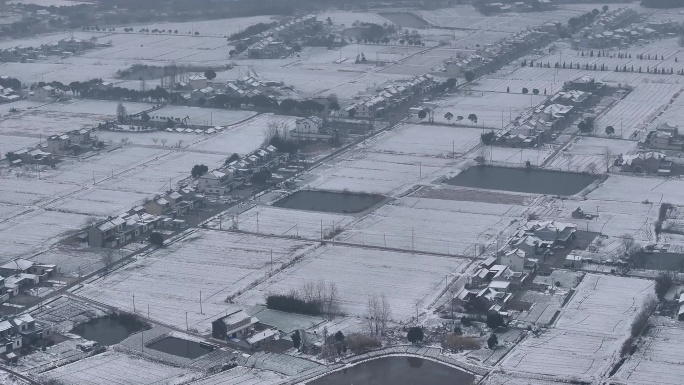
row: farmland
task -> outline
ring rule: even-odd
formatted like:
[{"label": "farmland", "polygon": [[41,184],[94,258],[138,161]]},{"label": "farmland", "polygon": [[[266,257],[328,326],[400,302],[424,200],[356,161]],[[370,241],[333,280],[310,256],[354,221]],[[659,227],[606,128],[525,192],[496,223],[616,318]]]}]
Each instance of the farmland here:
[{"label": "farmland", "polygon": [[[293,289],[298,290],[304,282],[313,278],[335,283],[342,296],[340,306],[345,313],[355,316],[364,314],[368,297],[374,295],[386,295],[392,308],[393,320],[408,320],[416,311],[416,307],[421,309],[429,304],[444,286],[446,276],[460,272],[465,265],[465,261],[459,258],[424,255],[420,257],[420,265],[417,265],[417,257],[410,253],[385,251],[343,246],[324,246],[317,249],[296,264],[274,275],[253,289],[238,298],[238,302],[246,304],[262,303],[264,297],[269,293],[286,293]],[[338,273],[344,271],[343,275]]]},{"label": "farmland", "polygon": [[[519,345],[503,360],[502,367],[507,370],[581,379],[595,378],[608,370],[623,341],[627,336],[630,325],[630,317],[624,314],[632,314],[639,308],[644,297],[651,290],[652,282],[645,280],[592,275],[587,275],[570,301],[562,311],[554,328],[542,334],[537,338],[526,339]],[[572,360],[573,366],[564,365],[568,360]]]},{"label": "farmland", "polygon": [[[211,330],[211,322],[219,315],[237,307],[224,301],[229,297],[240,293],[267,276],[271,269],[278,269],[284,264],[310,251],[312,244],[293,240],[268,240],[250,235],[242,235],[218,231],[197,231],[171,246],[151,253],[135,263],[104,278],[94,280],[77,293],[81,296],[133,312],[132,296],[135,292],[137,311],[149,310],[150,317],[158,322],[185,329],[187,312],[189,329],[205,333]],[[200,292],[204,293],[200,306]],[[188,275],[192,270],[192,278]]]}]

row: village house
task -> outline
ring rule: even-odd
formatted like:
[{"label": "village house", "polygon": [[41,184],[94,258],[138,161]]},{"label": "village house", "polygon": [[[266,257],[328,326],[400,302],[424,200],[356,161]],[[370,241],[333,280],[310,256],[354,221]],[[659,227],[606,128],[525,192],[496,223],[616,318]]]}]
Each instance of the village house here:
[{"label": "village house", "polygon": [[17,259],[0,266],[0,275],[4,277],[8,277],[19,274],[31,274],[37,276],[38,282],[42,282],[46,281],[53,276],[56,266],[52,264],[44,264],[22,259]]},{"label": "village house", "polygon": [[234,172],[226,173],[216,170],[206,173],[198,178],[198,183],[197,187],[199,191],[210,194],[220,195],[224,195],[232,189],[230,183],[233,177]]},{"label": "village house", "polygon": [[191,88],[194,90],[202,89],[207,87],[207,82],[208,82],[207,78],[202,75],[193,75],[188,78],[188,82]]},{"label": "village house", "polygon": [[[50,330],[37,325],[33,317],[29,314],[23,314],[15,317],[6,317],[0,318],[0,354],[5,354],[17,349],[34,344],[38,341],[50,335]],[[8,358],[12,357],[8,353]]]},{"label": "village house", "polygon": [[124,244],[131,241],[136,238],[162,226],[163,218],[159,216],[144,212],[143,210],[147,210],[147,207],[139,207],[117,217],[111,218],[94,224],[88,231],[88,242],[91,247],[113,248]]},{"label": "village house", "polygon": [[248,336],[253,332],[258,321],[258,318],[250,316],[242,310],[238,310],[212,322],[212,337],[223,340],[232,339],[242,339]]},{"label": "village house", "polygon": [[672,162],[666,160],[666,156],[662,153],[658,152],[639,152],[639,153],[627,155],[622,155],[616,160],[616,164],[620,165],[623,172],[645,173],[656,174],[665,176],[670,175],[672,167]]},{"label": "village house", "polygon": [[555,246],[561,246],[565,247],[569,246],[576,237],[577,225],[570,223],[566,223],[553,220],[549,221],[531,221],[526,224],[523,231],[525,235],[533,235],[540,240],[543,244]]},{"label": "village house", "polygon": [[680,151],[684,150],[684,142],[678,132],[678,126],[673,126],[666,122],[661,124],[660,124],[653,130],[649,131],[645,137],[639,141],[638,146],[640,148],[647,148],[661,150],[675,150]]}]

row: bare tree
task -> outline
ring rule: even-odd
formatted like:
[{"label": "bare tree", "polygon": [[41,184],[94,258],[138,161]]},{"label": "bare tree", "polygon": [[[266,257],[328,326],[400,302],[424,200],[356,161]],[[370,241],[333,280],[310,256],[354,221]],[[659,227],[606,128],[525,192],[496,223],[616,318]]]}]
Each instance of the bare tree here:
[{"label": "bare tree", "polygon": [[606,172],[609,172],[613,161],[613,154],[612,150],[608,147],[605,147],[604,150],[603,154],[604,162],[606,166]]},{"label": "bare tree", "polygon": [[184,140],[179,140],[177,143],[177,147],[180,148],[182,147],[183,141]]},{"label": "bare tree", "polygon": [[380,300],[377,322],[380,327],[380,334],[384,334],[388,323],[392,316],[391,308],[388,300],[385,294],[383,293]]},{"label": "bare tree", "polygon": [[592,174],[594,174],[595,173],[597,168],[596,164],[592,162],[588,165],[587,166],[587,170]]},{"label": "bare tree", "polygon": [[379,310],[380,305],[378,299],[376,295],[373,295],[368,298],[367,307],[367,313],[366,315],[367,325],[369,329],[369,334],[372,335],[376,334],[377,326],[377,318]]},{"label": "bare tree", "polygon": [[164,146],[165,148],[165,144],[166,144],[168,140],[164,138],[163,137],[160,141],[163,147]]},{"label": "bare tree", "polygon": [[103,275],[107,275],[113,265],[115,261],[115,251],[110,248],[101,254],[101,255],[100,259],[103,265],[104,270],[103,271]]},{"label": "bare tree", "polygon": [[339,311],[339,293],[335,283],[330,281],[328,288],[328,293],[326,305],[326,310],[329,319],[333,319]]},{"label": "bare tree", "polygon": [[157,143],[159,139],[157,138],[151,138],[151,139],[155,146],[156,146]]}]

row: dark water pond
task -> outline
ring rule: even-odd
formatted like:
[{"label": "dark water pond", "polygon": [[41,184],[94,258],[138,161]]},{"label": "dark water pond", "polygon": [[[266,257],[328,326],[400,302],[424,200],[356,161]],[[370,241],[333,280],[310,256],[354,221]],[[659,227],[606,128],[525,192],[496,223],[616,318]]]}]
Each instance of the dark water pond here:
[{"label": "dark water pond", "polygon": [[380,12],[379,15],[391,21],[391,22],[404,28],[416,29],[425,27],[427,24],[424,20],[417,16],[411,13],[405,12]]},{"label": "dark water pond", "polygon": [[213,347],[193,341],[186,340],[174,337],[167,337],[148,345],[148,348],[160,351],[165,353],[192,359],[197,358],[214,350]]},{"label": "dark water pond", "polygon": [[664,270],[680,272],[684,270],[684,254],[678,253],[657,252],[655,253],[643,253],[638,260],[637,265],[641,268],[655,270]]},{"label": "dark water pond", "polygon": [[71,332],[80,336],[88,340],[94,341],[101,345],[113,345],[122,341],[131,335],[142,330],[150,329],[148,325],[137,318],[133,316],[125,314],[114,314],[107,316],[93,319],[85,323],[80,324],[73,328]]},{"label": "dark water pond", "polygon": [[446,181],[447,184],[458,186],[528,193],[569,196],[578,193],[595,181],[599,179],[598,175],[565,172],[535,169],[523,169],[489,166],[472,166],[457,176]]},{"label": "dark water pond", "polygon": [[386,357],[365,362],[343,370],[332,373],[309,383],[309,385],[417,385],[472,385],[475,377],[470,374],[454,368],[417,357]]},{"label": "dark water pond", "polygon": [[338,192],[323,191],[303,190],[294,193],[274,203],[274,206],[293,209],[324,212],[339,213],[356,213],[364,211],[373,206],[379,203],[386,198],[382,195],[358,193]]}]

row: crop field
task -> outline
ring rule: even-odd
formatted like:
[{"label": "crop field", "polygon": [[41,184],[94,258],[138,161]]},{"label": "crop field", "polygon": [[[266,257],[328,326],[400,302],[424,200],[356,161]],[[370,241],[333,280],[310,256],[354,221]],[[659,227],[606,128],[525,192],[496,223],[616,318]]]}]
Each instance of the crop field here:
[{"label": "crop field", "polygon": [[588,198],[593,199],[609,201],[644,203],[655,203],[666,202],[678,205],[684,204],[684,181],[677,179],[666,179],[651,177],[638,177],[627,175],[611,175],[608,179],[601,184],[597,189],[588,194]]},{"label": "crop field", "polygon": [[[455,123],[458,116],[462,116],[463,120],[457,123],[463,125],[468,125],[473,124],[467,119],[470,114],[475,114],[477,117],[477,127],[494,128],[502,128],[525,111],[545,100],[545,97],[540,95],[531,95],[496,93],[487,93],[471,92],[464,96],[463,95],[453,96],[438,101],[439,105],[434,111],[434,117],[436,122],[443,123]],[[454,117],[450,121],[445,118],[446,112],[450,112]]]},{"label": "crop field", "polygon": [[36,210],[0,223],[0,247],[3,251],[2,256],[2,264],[8,260],[22,256],[27,256],[34,252],[48,248],[83,225],[88,218],[84,215],[51,211]]},{"label": "crop field", "polygon": [[627,383],[637,385],[653,383],[654,379],[657,379],[658,384],[671,385],[681,384],[681,358],[684,353],[684,347],[675,341],[681,341],[684,336],[684,329],[673,320],[660,318],[662,324],[656,327],[652,327],[645,338],[646,343],[620,367],[614,378]]},{"label": "crop field", "polygon": [[390,195],[404,191],[420,181],[430,180],[442,175],[452,162],[448,157],[455,152],[458,156],[478,145],[480,132],[474,129],[443,126],[406,125],[384,134],[348,153],[342,158],[314,169],[313,174],[316,178],[307,187],[319,189],[340,191],[344,189],[356,192],[370,192]]},{"label": "crop field", "polygon": [[459,273],[466,263],[463,259],[452,257],[443,257],[384,251],[373,249],[341,246],[337,245],[320,247],[300,261],[275,275],[248,292],[239,297],[238,302],[246,304],[261,304],[268,293],[286,293],[293,289],[298,290],[308,280],[322,280],[335,283],[341,296],[341,309],[349,315],[358,316],[365,314],[368,296],[385,294],[389,300],[394,321],[407,320],[416,312],[416,303],[420,301],[419,307],[427,306],[431,299],[444,288],[445,276],[455,273]]},{"label": "crop field", "polygon": [[[286,209],[267,205],[258,205],[238,215],[223,215],[220,224],[218,220],[211,220],[210,227],[227,229],[234,225],[239,230],[254,233],[307,238],[308,239],[322,239],[337,227],[344,228],[355,220],[355,217],[328,213]],[[320,235],[323,230],[323,237]]]},{"label": "crop field", "polygon": [[605,155],[606,148],[610,150],[614,156],[625,155],[636,150],[636,142],[626,140],[608,139],[583,137],[579,137],[574,139],[572,143],[565,147],[548,163],[548,167],[563,170],[572,170],[578,172],[602,172],[606,170],[606,161]]},{"label": "crop field", "polygon": [[345,242],[420,251],[475,256],[478,252],[478,247],[495,242],[500,233],[516,221],[521,219],[526,210],[524,206],[482,203],[461,201],[404,197],[367,215],[360,221],[348,227],[337,239]]},{"label": "crop field", "polygon": [[276,385],[281,383],[288,378],[281,374],[275,372],[250,368],[240,366],[224,372],[190,383],[189,385]]},{"label": "crop field", "polygon": [[[120,270],[86,285],[78,294],[126,311],[133,311],[132,295],[135,294],[136,311],[147,311],[149,305],[151,319],[173,326],[186,329],[186,312],[188,312],[189,329],[208,334],[211,329],[211,322],[236,306],[225,302],[227,297],[242,292],[259,280],[264,279],[271,269],[276,269],[295,258],[310,251],[313,244],[294,240],[286,240],[236,234],[223,231],[197,231],[181,241],[155,251]],[[202,309],[200,309],[200,295],[202,295]]]},{"label": "crop field", "polygon": [[98,385],[104,382],[120,385],[146,385],[156,383],[162,383],[171,385],[185,383],[196,378],[200,378],[203,374],[188,369],[180,368],[127,355],[117,352],[109,351],[58,368],[41,374],[46,379],[52,379],[60,381],[66,381],[70,384],[77,385]]},{"label": "crop field", "polygon": [[294,130],[296,117],[284,115],[263,114],[245,122],[237,124],[227,128],[222,132],[187,148],[188,151],[200,153],[204,152],[209,153],[221,154],[229,156],[235,153],[244,155],[255,150],[263,145],[267,130],[270,125],[277,125],[289,128]]},{"label": "crop field", "polygon": [[652,292],[653,281],[639,279],[593,275],[586,275],[573,297],[561,312],[555,326],[544,332],[537,338],[529,337],[512,350],[502,363],[504,370],[587,380],[595,378],[608,370],[613,362],[623,341],[628,337],[632,316],[640,307],[644,297]]}]

